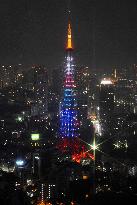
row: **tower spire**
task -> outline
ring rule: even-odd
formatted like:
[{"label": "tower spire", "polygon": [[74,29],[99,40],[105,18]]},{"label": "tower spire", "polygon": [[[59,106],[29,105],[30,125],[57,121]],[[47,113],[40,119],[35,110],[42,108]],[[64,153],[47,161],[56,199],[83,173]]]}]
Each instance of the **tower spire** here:
[{"label": "tower spire", "polygon": [[68,27],[67,40],[67,44],[66,49],[69,50],[69,49],[73,49],[72,42],[72,38],[71,25],[70,20],[69,18]]}]

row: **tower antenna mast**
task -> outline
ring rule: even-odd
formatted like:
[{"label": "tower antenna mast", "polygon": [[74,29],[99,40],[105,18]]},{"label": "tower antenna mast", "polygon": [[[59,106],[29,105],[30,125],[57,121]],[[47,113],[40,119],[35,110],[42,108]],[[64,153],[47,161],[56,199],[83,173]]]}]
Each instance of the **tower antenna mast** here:
[{"label": "tower antenna mast", "polygon": [[71,0],[68,0],[68,6],[67,10],[68,20],[68,24],[67,37],[67,44],[66,49],[69,50],[69,49],[73,49],[72,42],[72,37],[71,24],[71,9],[70,8]]},{"label": "tower antenna mast", "polygon": [[68,11],[68,13],[69,15],[71,11],[70,7],[71,3],[71,0],[68,0],[68,9],[67,7]]}]

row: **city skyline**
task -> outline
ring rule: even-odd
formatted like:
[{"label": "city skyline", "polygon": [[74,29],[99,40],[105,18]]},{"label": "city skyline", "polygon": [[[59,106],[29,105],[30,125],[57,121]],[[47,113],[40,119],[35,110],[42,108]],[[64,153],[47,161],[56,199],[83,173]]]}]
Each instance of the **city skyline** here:
[{"label": "city skyline", "polygon": [[1,28],[0,39],[0,64],[16,64],[20,63],[25,64],[44,64],[49,68],[54,68],[60,66],[64,60],[65,37],[64,33],[66,33],[68,14],[67,15],[68,8],[68,4],[71,9],[71,19],[73,28],[74,46],[76,51],[76,60],[78,65],[85,65],[91,68],[95,67],[98,69],[107,69],[120,64],[129,64],[137,62],[136,35],[137,31],[136,24],[137,20],[136,5],[136,1],[129,2],[128,0],[122,1],[104,0],[106,1],[93,0],[81,1],[83,0],[68,1],[42,0],[39,2],[35,1],[12,1],[12,5],[9,0],[1,2],[0,13],[1,20],[0,24]]},{"label": "city skyline", "polygon": [[137,81],[136,44],[136,2],[107,0],[78,0],[59,0],[47,0],[35,1],[23,0],[18,2],[5,0],[0,8],[1,25],[0,40],[0,135],[0,204],[7,204],[30,205],[84,205],[99,204],[109,202],[113,204],[128,202],[132,203],[137,200]]}]

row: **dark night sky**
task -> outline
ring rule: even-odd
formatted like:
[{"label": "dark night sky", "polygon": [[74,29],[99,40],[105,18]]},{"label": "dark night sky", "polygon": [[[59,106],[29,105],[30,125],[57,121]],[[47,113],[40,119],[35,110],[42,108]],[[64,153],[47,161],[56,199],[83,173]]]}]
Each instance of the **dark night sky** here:
[{"label": "dark night sky", "polygon": [[[0,63],[6,64],[9,63],[13,64],[20,63],[26,64],[35,63],[43,63],[49,67],[54,67],[62,63],[64,55],[65,42],[67,22],[67,9],[69,0],[0,0]],[[78,63],[81,64],[92,66],[96,58],[96,64],[97,68],[109,68],[116,64],[137,63],[137,0],[71,0],[72,22],[73,27],[74,43],[76,51],[76,58]],[[93,58],[93,48],[95,48],[96,52],[95,58]]]}]

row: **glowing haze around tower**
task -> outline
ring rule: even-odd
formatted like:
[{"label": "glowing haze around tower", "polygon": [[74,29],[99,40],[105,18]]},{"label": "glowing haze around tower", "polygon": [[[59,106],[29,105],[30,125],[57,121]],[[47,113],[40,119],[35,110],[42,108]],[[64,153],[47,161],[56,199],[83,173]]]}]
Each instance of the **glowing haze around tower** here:
[{"label": "glowing haze around tower", "polygon": [[73,53],[72,38],[71,29],[71,25],[69,22],[68,27],[68,33],[67,38],[66,53],[65,64],[64,75],[64,79],[63,96],[61,104],[60,117],[60,134],[62,138],[70,139],[78,136],[78,130],[79,124],[77,118],[77,109],[76,90],[75,92],[76,86],[74,80],[74,65],[72,53]]}]

